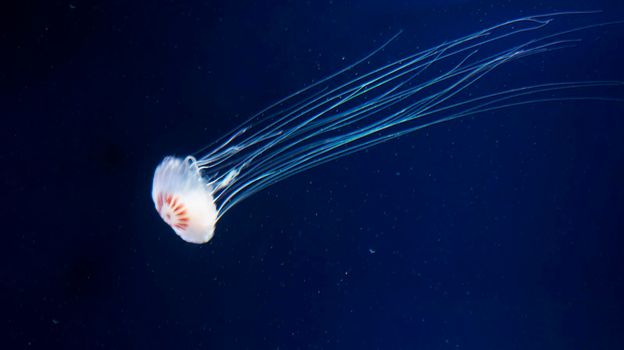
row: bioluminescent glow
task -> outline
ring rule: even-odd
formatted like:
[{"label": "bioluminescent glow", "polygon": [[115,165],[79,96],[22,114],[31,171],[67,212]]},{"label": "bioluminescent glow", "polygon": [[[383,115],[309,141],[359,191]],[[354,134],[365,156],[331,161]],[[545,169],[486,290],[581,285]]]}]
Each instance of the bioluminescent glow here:
[{"label": "bioluminescent glow", "polygon": [[[488,81],[489,74],[503,65],[529,57],[579,46],[580,40],[573,35],[621,22],[592,23],[561,28],[555,25],[560,18],[583,17],[596,12],[561,12],[514,19],[388,63],[373,66],[369,61],[379,57],[396,38],[397,34],[365,57],[337,72],[271,105],[207,148],[204,154],[184,158],[166,157],[156,169],[153,182],[152,198],[160,215],[182,239],[194,243],[206,243],[213,237],[216,224],[223,215],[244,199],[281,180],[316,166],[435,124],[481,113],[541,102],[573,100],[597,100],[622,101],[617,98],[603,95],[604,89],[622,89],[622,82],[606,80],[541,82],[513,87],[516,81]],[[484,81],[493,89],[480,86]],[[567,59],[563,54],[557,59]]]}]

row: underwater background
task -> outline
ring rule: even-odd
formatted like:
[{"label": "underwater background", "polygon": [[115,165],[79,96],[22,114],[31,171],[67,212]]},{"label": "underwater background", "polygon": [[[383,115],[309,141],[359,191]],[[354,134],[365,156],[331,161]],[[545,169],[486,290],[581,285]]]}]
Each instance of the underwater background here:
[{"label": "underwater background", "polygon": [[[202,148],[269,104],[359,59],[402,29],[404,33],[379,55],[382,63],[513,18],[562,10],[604,10],[589,16],[589,23],[624,19],[624,1],[477,1],[463,0],[433,1],[226,1],[90,1],[25,1],[7,6],[1,14],[0,98],[3,141],[2,160],[4,243],[0,244],[1,349],[550,349],[624,349],[624,102],[559,102],[525,106],[444,123],[414,133],[289,178],[238,204],[218,223],[214,239],[203,246],[181,241],[156,213],[150,195],[153,170],[165,155],[184,156]],[[525,59],[493,73],[483,81],[490,89],[539,82],[598,79],[624,80],[624,28],[624,23],[582,33],[579,46]]]}]

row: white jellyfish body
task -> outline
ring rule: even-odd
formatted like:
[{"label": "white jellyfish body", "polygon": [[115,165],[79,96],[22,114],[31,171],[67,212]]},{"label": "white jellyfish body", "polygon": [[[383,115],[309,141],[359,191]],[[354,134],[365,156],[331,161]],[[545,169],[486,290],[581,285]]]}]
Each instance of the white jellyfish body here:
[{"label": "white jellyfish body", "polygon": [[192,243],[206,243],[213,237],[217,218],[217,209],[212,194],[211,186],[204,181],[195,165],[195,161],[191,156],[184,160],[173,157],[166,157],[156,169],[154,175],[152,191],[152,198],[161,217],[183,240]]},{"label": "white jellyfish body", "polygon": [[[190,156],[185,159],[166,157],[156,169],[153,183],[152,198],[161,217],[185,242],[206,243],[213,237],[216,223],[231,208],[244,199],[279,181],[310,168],[424,128],[455,119],[532,103],[571,100],[594,100],[621,101],[623,83],[619,81],[573,81],[538,83],[503,89],[494,87],[491,91],[472,90],[477,83],[498,67],[523,58],[576,46],[580,40],[569,35],[622,22],[606,22],[545,31],[556,18],[571,15],[587,15],[595,12],[560,12],[514,19],[368,70],[359,69],[370,64],[370,58],[383,50],[396,36],[363,58],[341,70],[271,105],[207,148],[207,153],[196,159]],[[617,97],[603,96],[607,89],[617,89]],[[505,81],[506,87],[515,81]]]}]

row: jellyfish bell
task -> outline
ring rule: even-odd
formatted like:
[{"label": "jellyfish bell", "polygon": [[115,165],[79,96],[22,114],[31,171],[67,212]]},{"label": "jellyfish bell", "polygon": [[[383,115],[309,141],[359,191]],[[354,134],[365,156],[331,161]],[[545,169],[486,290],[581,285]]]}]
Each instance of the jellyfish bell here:
[{"label": "jellyfish bell", "polygon": [[165,157],[156,169],[153,180],[152,197],[157,210],[162,219],[172,228],[177,235],[187,242],[199,244],[208,242],[213,237],[218,214],[212,193],[211,185],[202,178],[193,156],[183,159],[175,157]]}]

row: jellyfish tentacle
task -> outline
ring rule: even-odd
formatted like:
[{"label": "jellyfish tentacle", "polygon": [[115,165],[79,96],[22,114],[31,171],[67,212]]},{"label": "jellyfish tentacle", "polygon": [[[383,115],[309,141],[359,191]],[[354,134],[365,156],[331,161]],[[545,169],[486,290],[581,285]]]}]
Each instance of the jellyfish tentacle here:
[{"label": "jellyfish tentacle", "polygon": [[460,118],[524,105],[560,101],[595,101],[624,102],[622,98],[592,92],[597,89],[622,92],[624,82],[609,80],[568,81],[530,84],[518,87],[502,87],[481,91],[485,77],[503,65],[533,56],[578,46],[582,40],[572,35],[588,30],[624,23],[620,21],[600,22],[557,29],[552,23],[563,16],[595,14],[601,11],[569,11],[521,17],[500,23],[366,70],[372,59],[398,38],[400,31],[357,61],[273,103],[202,150],[202,157],[166,158],[157,169],[154,179],[153,198],[157,209],[165,221],[185,240],[200,244],[211,239],[218,220],[240,201],[275,183],[306,170],[421,129]]}]

